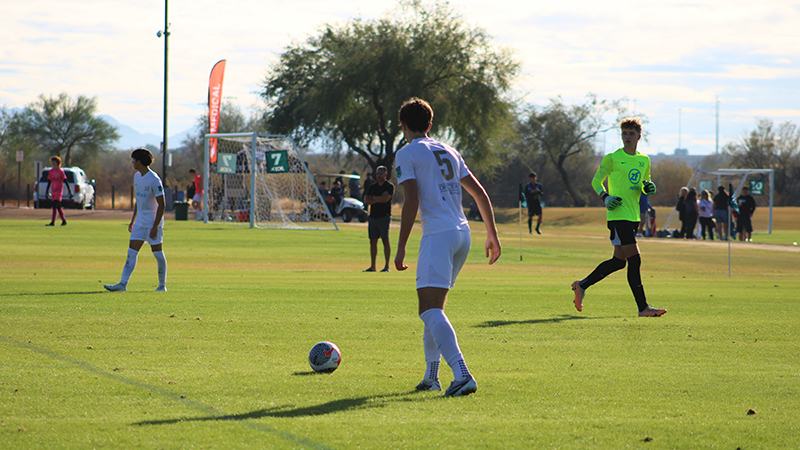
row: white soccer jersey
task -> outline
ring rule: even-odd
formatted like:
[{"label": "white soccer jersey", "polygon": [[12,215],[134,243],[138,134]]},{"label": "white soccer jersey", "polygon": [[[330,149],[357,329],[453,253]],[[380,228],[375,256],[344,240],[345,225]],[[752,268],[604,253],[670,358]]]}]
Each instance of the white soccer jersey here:
[{"label": "white soccer jersey", "polygon": [[[154,222],[158,206],[156,197],[163,196],[163,187],[159,176],[151,170],[147,170],[149,171],[143,176],[137,171],[134,176],[134,183],[137,209],[136,214],[136,225],[141,226],[152,227]],[[163,225],[163,216],[161,222]]]},{"label": "white soccer jersey", "polygon": [[469,230],[468,222],[463,212],[461,179],[471,174],[459,152],[447,145],[427,137],[416,139],[398,151],[396,155],[396,173],[399,184],[411,179],[416,180],[419,192],[419,205],[420,217],[423,227],[423,235],[430,235],[455,230]]}]

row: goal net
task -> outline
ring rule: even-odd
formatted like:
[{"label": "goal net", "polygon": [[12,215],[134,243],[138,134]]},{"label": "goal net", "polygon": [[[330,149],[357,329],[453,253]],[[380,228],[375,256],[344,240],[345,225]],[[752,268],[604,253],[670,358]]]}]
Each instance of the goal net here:
[{"label": "goal net", "polygon": [[273,135],[259,135],[252,133],[232,133],[228,134],[207,134],[205,139],[204,194],[204,221],[247,224],[251,227],[299,229],[338,229],[330,214],[296,145],[287,136]]},{"label": "goal net", "polygon": [[[757,208],[768,209],[769,213],[768,229],[766,234],[772,234],[772,224],[774,193],[774,171],[770,169],[728,169],[706,170],[696,169],[686,186],[696,188],[699,200],[702,190],[709,190],[711,199],[717,194],[719,186],[723,186],[729,196],[732,188],[733,195],[738,198],[741,194],[742,187],[747,186],[756,203]],[[664,226],[666,228],[675,211],[673,210]]]}]

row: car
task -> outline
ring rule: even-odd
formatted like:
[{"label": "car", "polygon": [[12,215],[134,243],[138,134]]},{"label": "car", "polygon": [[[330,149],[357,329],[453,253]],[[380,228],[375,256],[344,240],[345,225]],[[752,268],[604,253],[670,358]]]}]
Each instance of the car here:
[{"label": "car", "polygon": [[[69,199],[69,194],[65,187],[62,198],[62,205],[65,207],[71,207],[77,209],[95,209],[95,188],[94,190],[95,179],[89,180],[83,170],[78,167],[63,167],[70,189],[73,194],[73,198]],[[43,169],[40,177],[35,185],[34,194],[34,204],[41,208],[49,208],[52,204],[52,200],[47,197],[46,193],[50,168]]]},{"label": "car", "polygon": [[[349,223],[355,218],[362,223],[368,221],[368,213],[363,202],[355,198],[343,196],[336,205],[331,204],[323,205],[318,202],[310,202],[306,207],[304,214],[308,216],[312,216],[314,211],[318,213],[323,211],[327,207],[334,219],[340,217],[343,222]],[[319,181],[327,180],[328,184],[332,186],[331,180],[335,178],[352,179],[360,179],[359,175],[341,174],[319,174],[314,176],[315,184],[319,185]]]}]

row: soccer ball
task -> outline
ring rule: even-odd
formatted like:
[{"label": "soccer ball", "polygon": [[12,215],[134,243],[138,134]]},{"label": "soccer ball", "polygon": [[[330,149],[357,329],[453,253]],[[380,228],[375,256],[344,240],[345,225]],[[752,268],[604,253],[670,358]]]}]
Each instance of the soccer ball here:
[{"label": "soccer ball", "polygon": [[312,369],[317,372],[330,373],[336,370],[339,366],[341,362],[341,352],[334,342],[322,341],[313,346],[309,354],[309,363]]}]

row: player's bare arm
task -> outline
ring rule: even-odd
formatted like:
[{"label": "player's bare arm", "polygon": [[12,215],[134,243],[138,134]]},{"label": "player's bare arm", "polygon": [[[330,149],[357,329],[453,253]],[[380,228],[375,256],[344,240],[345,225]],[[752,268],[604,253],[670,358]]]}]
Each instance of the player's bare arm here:
[{"label": "player's bare arm", "polygon": [[415,179],[409,179],[400,184],[404,190],[404,201],[401,214],[401,223],[395,259],[395,263],[396,269],[400,271],[405,270],[409,267],[403,263],[405,255],[406,245],[415,221],[419,204],[418,187]]},{"label": "player's bare arm", "polygon": [[155,239],[158,234],[158,229],[164,214],[165,208],[165,203],[164,196],[155,197],[158,204],[158,207],[154,223],[150,233],[150,238]]},{"label": "player's bare arm", "polygon": [[487,232],[487,238],[485,243],[486,257],[490,257],[489,264],[493,264],[501,255],[501,248],[495,223],[495,219],[492,205],[490,200],[483,187],[471,173],[468,176],[461,179],[461,184],[473,198],[476,202]]},{"label": "player's bare arm", "polygon": [[136,201],[134,204],[132,216],[131,220],[128,226],[128,231],[131,232],[135,223],[137,215],[137,208],[138,204]]}]

